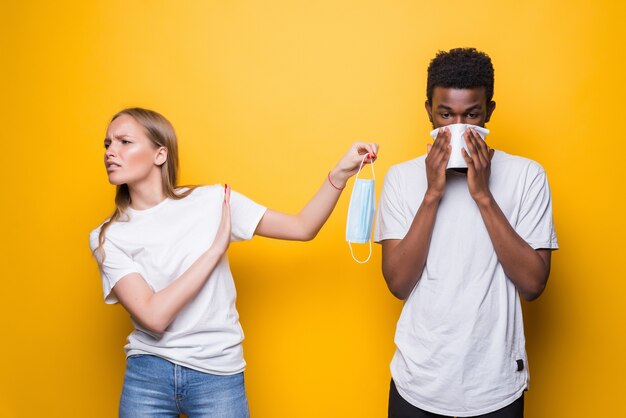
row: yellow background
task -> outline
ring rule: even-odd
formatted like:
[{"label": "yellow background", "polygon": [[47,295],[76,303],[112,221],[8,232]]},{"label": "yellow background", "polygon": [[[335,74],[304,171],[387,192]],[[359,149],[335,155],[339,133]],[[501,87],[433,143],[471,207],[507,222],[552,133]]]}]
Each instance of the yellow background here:
[{"label": "yellow background", "polygon": [[[555,220],[561,249],[553,255],[553,270],[547,290],[538,301],[524,305],[532,381],[526,404],[527,417],[622,417],[626,367],[623,174],[624,144],[624,8],[619,1],[434,2],[416,1],[169,1],[46,2],[1,0],[0,13],[1,177],[4,182],[0,218],[1,324],[0,417],[115,417],[124,368],[123,345],[131,327],[124,309],[104,305],[98,271],[88,249],[88,232],[112,212],[114,189],[108,184],[102,162],[102,142],[109,117],[124,106],[142,106],[161,111],[176,126],[181,145],[182,183],[206,184],[223,183],[274,209],[295,212],[303,206],[354,139],[380,142],[377,191],[389,166],[424,153],[430,128],[423,106],[427,65],[438,50],[471,45],[490,53],[496,69],[495,110],[489,140],[494,147],[537,160],[546,168],[552,188]],[[380,246],[366,266],[353,263],[343,236],[349,188],[326,226],[313,243],[288,243],[259,238],[231,246],[231,260],[239,295],[238,306],[245,332],[246,380],[253,417],[385,417],[394,329],[402,305],[387,291],[380,270]]]}]

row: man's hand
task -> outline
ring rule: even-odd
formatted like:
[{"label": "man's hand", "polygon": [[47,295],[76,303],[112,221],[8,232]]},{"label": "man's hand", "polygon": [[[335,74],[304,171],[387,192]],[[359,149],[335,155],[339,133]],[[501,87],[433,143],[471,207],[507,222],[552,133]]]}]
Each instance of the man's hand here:
[{"label": "man's hand", "polygon": [[440,128],[434,141],[433,145],[428,144],[428,154],[425,160],[427,181],[428,185],[426,195],[438,201],[442,198],[445,191],[446,177],[446,167],[451,154],[451,148],[450,144],[451,136],[449,129],[445,127]]},{"label": "man's hand", "polygon": [[467,172],[469,192],[473,199],[478,203],[485,203],[491,199],[491,193],[489,188],[490,168],[491,160],[494,154],[494,150],[489,148],[484,141],[476,131],[470,128],[465,131],[464,138],[470,152],[471,156],[462,148],[462,155],[468,166],[468,172]]}]

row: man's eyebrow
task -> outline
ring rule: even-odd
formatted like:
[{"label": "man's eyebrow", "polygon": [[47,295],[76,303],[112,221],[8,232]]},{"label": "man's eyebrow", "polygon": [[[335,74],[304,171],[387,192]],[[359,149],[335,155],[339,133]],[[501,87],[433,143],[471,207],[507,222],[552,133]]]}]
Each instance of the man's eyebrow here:
[{"label": "man's eyebrow", "polygon": [[[482,105],[480,104],[475,104],[464,110],[464,112],[466,112],[474,110],[480,110],[482,109]],[[449,111],[453,110],[451,107],[441,104],[436,108],[443,110],[447,110]]]},{"label": "man's eyebrow", "polygon": [[482,105],[478,104],[476,104],[470,107],[465,110],[467,113],[467,111],[476,110],[480,110],[482,109]]}]

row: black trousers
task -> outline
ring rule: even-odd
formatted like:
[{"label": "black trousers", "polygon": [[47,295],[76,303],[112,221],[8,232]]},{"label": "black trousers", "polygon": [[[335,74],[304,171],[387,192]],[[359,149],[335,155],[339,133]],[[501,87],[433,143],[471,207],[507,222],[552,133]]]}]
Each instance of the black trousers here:
[{"label": "black trousers", "polygon": [[[442,415],[440,415],[424,411],[414,406],[401,397],[396,388],[393,378],[390,384],[388,415],[389,418],[452,418]],[[477,416],[477,417],[494,418],[523,418],[524,412],[524,394],[511,404],[499,410],[486,414]]]}]

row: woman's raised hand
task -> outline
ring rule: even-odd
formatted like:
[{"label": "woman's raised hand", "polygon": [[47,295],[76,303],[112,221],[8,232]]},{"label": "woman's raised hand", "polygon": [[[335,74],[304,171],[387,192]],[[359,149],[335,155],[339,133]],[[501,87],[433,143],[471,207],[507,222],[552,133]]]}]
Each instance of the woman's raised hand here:
[{"label": "woman's raised hand", "polygon": [[231,190],[227,183],[224,187],[224,199],[222,207],[222,214],[220,223],[213,243],[211,247],[212,249],[220,254],[225,253],[230,243],[231,233],[231,224],[230,201],[230,194]]},{"label": "woman's raised hand", "polygon": [[366,164],[371,163],[377,159],[377,157],[379,146],[375,143],[355,142],[339,162],[335,168],[331,171],[329,176],[332,180],[332,184],[339,188],[344,188],[349,178],[357,173],[362,161]]}]

